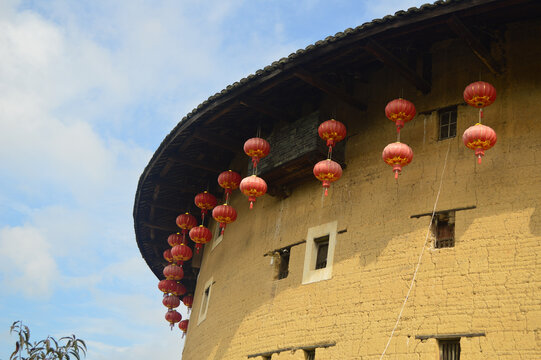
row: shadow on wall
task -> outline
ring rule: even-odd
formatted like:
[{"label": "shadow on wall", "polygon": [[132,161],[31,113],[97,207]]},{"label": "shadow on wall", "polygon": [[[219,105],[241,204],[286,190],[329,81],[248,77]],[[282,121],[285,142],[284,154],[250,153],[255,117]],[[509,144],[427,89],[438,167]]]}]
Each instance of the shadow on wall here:
[{"label": "shadow on wall", "polygon": [[530,231],[532,235],[536,235],[537,236],[541,235],[541,211],[539,206],[536,206],[535,209],[530,218]]}]

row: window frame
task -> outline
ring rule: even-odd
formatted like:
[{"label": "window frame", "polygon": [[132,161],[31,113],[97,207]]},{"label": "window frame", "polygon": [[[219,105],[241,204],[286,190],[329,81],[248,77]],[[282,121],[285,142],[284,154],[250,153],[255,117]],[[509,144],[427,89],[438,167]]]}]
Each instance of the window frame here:
[{"label": "window frame", "polygon": [[211,253],[222,241],[224,236],[221,232],[220,224],[217,222],[213,220],[213,236],[211,248]]},{"label": "window frame", "polygon": [[[438,141],[442,141],[455,138],[457,137],[458,125],[458,107],[455,105],[438,110],[438,136],[437,134]],[[445,114],[450,114],[448,124],[446,125],[447,129],[447,137],[441,137],[442,123],[442,116],[447,115]],[[453,123],[455,126],[455,133],[451,137],[451,127]],[[455,114],[454,119],[454,123],[453,120],[453,113]]]},{"label": "window frame", "polygon": [[[277,267],[276,280],[282,280],[287,278],[289,274],[289,264],[291,253],[291,248],[285,248],[283,249],[277,253],[278,262]],[[283,265],[286,264],[285,266]]]},{"label": "window frame", "polygon": [[[211,277],[205,284],[201,293],[201,299],[197,325],[198,325],[203,321],[205,320],[208,312],[208,308],[210,301],[212,292],[213,282],[214,284],[213,277]],[[208,290],[208,295],[207,292],[207,288]],[[203,309],[204,306],[204,311]]]},{"label": "window frame", "polygon": [[[455,248],[456,244],[455,226],[456,212],[454,211],[448,211],[444,212],[441,212],[435,215],[432,227],[432,229],[434,240],[433,247],[438,250],[450,248]],[[445,224],[450,228],[451,238],[441,239],[439,238],[440,234],[440,222]],[[446,243],[448,245],[442,245]]]},{"label": "window frame", "polygon": [[[439,360],[460,360],[461,348],[460,342],[461,338],[457,337],[458,338],[446,339],[437,339],[438,343],[439,356]],[[444,348],[443,350],[444,345],[457,345],[457,351],[456,356],[453,357],[455,358],[449,358],[446,353],[445,355],[444,352]]]},{"label": "window frame", "polygon": [[[332,278],[333,265],[337,234],[337,221],[333,221],[328,223],[309,228],[307,233],[303,273],[302,284],[307,284],[324,280],[328,280]],[[325,268],[316,269],[316,264],[318,248],[317,240],[327,236],[328,235],[327,263]]]}]

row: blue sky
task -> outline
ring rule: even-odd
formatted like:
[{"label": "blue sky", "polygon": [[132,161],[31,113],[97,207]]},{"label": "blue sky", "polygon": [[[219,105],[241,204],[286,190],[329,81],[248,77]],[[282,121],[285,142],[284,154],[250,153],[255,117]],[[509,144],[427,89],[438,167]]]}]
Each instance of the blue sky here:
[{"label": "blue sky", "polygon": [[0,359],[8,359],[14,342],[8,331],[12,321],[22,320],[30,327],[35,341],[49,335],[58,337],[74,333],[88,343],[88,359],[179,359],[182,346],[179,330],[169,331],[156,279],[142,260],[134,239],[132,209],[136,185],[140,174],[160,142],[183,116],[211,95],[274,61],[329,35],[422,3],[414,0],[336,0],[260,1],[256,0],[158,1],[125,0],[33,1],[0,0]]}]

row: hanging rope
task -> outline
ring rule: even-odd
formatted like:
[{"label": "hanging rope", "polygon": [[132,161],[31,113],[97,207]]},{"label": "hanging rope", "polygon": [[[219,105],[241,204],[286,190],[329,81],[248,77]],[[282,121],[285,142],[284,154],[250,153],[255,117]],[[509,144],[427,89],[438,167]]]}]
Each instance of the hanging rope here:
[{"label": "hanging rope", "polygon": [[410,284],[408,291],[404,300],[396,322],[388,340],[384,350],[379,359],[381,360],[385,354],[389,346],[391,341],[400,321],[405,307],[410,295],[411,291],[413,288],[416,278],[421,262],[423,254],[427,244],[430,232],[431,227],[433,222],[438,202],[442,187],[443,182],[443,178],[446,168],[447,161],[451,143],[450,140],[446,154],[443,168],[441,173],[441,177],[438,191],[433,208],[424,243],[420,253],[413,277]]}]

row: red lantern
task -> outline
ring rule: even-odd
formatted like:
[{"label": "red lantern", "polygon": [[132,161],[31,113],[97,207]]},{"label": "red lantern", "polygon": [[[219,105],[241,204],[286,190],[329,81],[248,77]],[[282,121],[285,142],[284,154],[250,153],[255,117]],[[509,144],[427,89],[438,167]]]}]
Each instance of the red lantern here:
[{"label": "red lantern", "polygon": [[478,123],[475,125],[470,127],[464,132],[463,137],[463,141],[466,146],[467,147],[475,151],[475,155],[478,159],[478,163],[481,164],[481,159],[484,155],[485,151],[491,148],[496,144],[497,140],[497,136],[494,130],[487,126]]},{"label": "red lantern", "polygon": [[247,177],[242,180],[240,184],[240,188],[241,192],[247,196],[250,203],[250,209],[253,209],[253,204],[256,200],[256,198],[261,196],[265,194],[267,190],[267,185],[265,181],[261,178],[254,175],[250,175],[252,176]]},{"label": "red lantern", "polygon": [[490,105],[495,101],[496,97],[496,90],[491,84],[482,81],[478,81],[470,84],[465,88],[463,95],[465,101],[470,105],[477,108],[482,108],[486,107]]},{"label": "red lantern", "polygon": [[176,281],[172,280],[161,280],[158,285],[159,290],[163,292],[164,294],[173,293],[174,290],[176,289],[177,285]]},{"label": "red lantern", "polygon": [[184,243],[179,244],[181,245],[177,245],[171,249],[171,253],[174,261],[178,262],[178,263],[181,267],[185,261],[187,261],[191,259],[193,254],[191,248],[187,245]]},{"label": "red lantern", "polygon": [[387,118],[396,123],[397,132],[399,133],[403,127],[405,123],[409,121],[415,116],[416,112],[414,104],[407,100],[401,98],[390,101],[386,106],[385,111]]},{"label": "red lantern", "polygon": [[252,158],[253,166],[255,168],[257,168],[257,165],[260,159],[265,157],[269,154],[270,150],[270,144],[265,140],[261,138],[256,137],[247,140],[244,145],[244,152]]},{"label": "red lantern", "polygon": [[186,295],[182,298],[182,300],[183,304],[188,308],[188,313],[192,307],[193,303],[193,296],[190,294]]},{"label": "red lantern", "polygon": [[241,175],[231,170],[221,172],[218,178],[218,182],[221,187],[225,189],[226,197],[226,204],[232,191],[238,188],[241,181]]},{"label": "red lantern", "polygon": [[163,254],[164,259],[169,262],[171,262],[173,261],[173,257],[171,253],[171,249],[166,249]]},{"label": "red lantern", "polygon": [[225,204],[215,207],[212,213],[214,219],[220,224],[220,228],[222,229],[221,233],[223,234],[225,230],[226,225],[235,221],[237,217],[237,214],[235,210],[232,206]]},{"label": "red lantern", "polygon": [[185,240],[185,236],[188,231],[195,226],[197,226],[197,221],[195,217],[188,213],[187,213],[179,215],[176,219],[176,223],[178,227],[182,229],[183,241],[184,242]]},{"label": "red lantern", "polygon": [[331,183],[338,180],[342,175],[342,169],[340,165],[330,159],[326,159],[319,162],[315,165],[313,171],[314,175],[318,180],[322,181],[322,185],[325,190],[325,196],[329,195],[328,194],[328,189]]},{"label": "red lantern", "polygon": [[318,133],[321,138],[327,142],[327,146],[331,149],[338,142],[342,140],[346,137],[346,128],[344,124],[334,119],[331,119],[324,122],[320,125],[318,129]]},{"label": "red lantern", "polygon": [[163,273],[167,280],[180,280],[183,278],[184,272],[182,267],[178,266],[175,264],[169,264],[164,268]]},{"label": "red lantern", "polygon": [[167,240],[170,246],[173,247],[182,243],[182,237],[179,233],[175,233],[168,236],[168,240]]},{"label": "red lantern", "polygon": [[[179,282],[175,282],[175,286],[174,284],[172,287],[171,293],[177,296],[181,296],[185,294],[187,291],[187,290],[184,285]],[[168,281],[167,279],[166,281]]]},{"label": "red lantern", "polygon": [[187,331],[189,323],[189,320],[187,319],[179,322],[179,328],[183,333],[182,337],[184,337]]},{"label": "red lantern", "polygon": [[388,145],[384,148],[382,155],[383,160],[389,165],[393,166],[393,170],[395,174],[395,179],[397,179],[399,174],[404,166],[408,165],[412,160],[413,156],[413,152],[411,148],[407,145],[399,142],[395,142]]},{"label": "red lantern", "polygon": [[174,295],[165,295],[162,301],[163,305],[167,307],[168,309],[172,309],[178,307],[180,304],[180,298]]},{"label": "red lantern", "polygon": [[180,322],[182,319],[182,317],[180,313],[179,313],[175,310],[169,309],[171,310],[168,310],[165,316],[165,319],[170,323],[171,329],[173,328],[174,324]]},{"label": "red lantern", "polygon": [[217,199],[211,194],[206,191],[203,192],[196,195],[195,199],[195,203],[197,207],[201,209],[202,218],[204,221],[204,217],[208,211],[208,210],[212,210],[216,205],[217,203]]},{"label": "red lantern", "polygon": [[212,232],[207,228],[202,225],[200,225],[200,226],[192,228],[189,233],[190,238],[196,243],[196,252],[199,253],[199,251],[202,246],[202,244],[205,244],[211,241],[212,237]]}]

